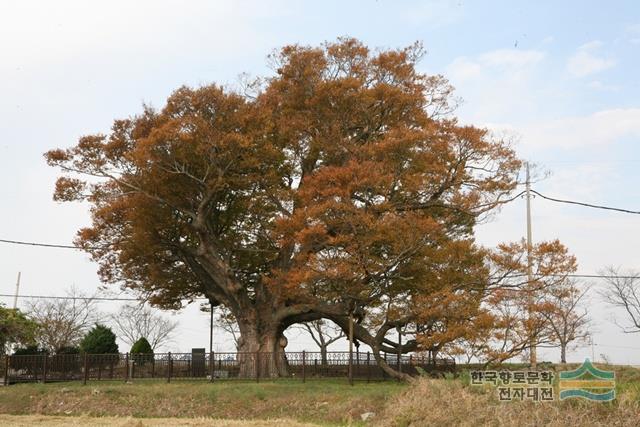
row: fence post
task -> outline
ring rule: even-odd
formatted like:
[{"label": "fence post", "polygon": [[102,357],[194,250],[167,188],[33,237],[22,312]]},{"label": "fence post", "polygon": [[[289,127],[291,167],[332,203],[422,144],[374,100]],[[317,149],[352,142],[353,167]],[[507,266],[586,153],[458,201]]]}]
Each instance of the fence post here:
[{"label": "fence post", "polygon": [[129,353],[126,353],[125,356],[125,370],[124,381],[127,382],[129,378]]},{"label": "fence post", "polygon": [[349,384],[353,386],[354,385],[353,380],[353,364],[352,351],[349,351],[348,368],[348,378]]},{"label": "fence post", "polygon": [[370,362],[370,351],[368,351],[367,354],[367,381],[369,384],[370,380],[371,367]]},{"label": "fence post", "polygon": [[171,352],[168,352],[168,357],[167,376],[167,383],[170,383],[171,378],[172,362],[171,356]]},{"label": "fence post", "polygon": [[[382,371],[383,376],[383,380],[386,380],[386,373],[384,369],[381,369]],[[383,357],[384,357],[385,365],[387,362],[387,354],[385,351]]]},{"label": "fence post", "polygon": [[255,356],[255,364],[256,370],[255,368],[256,378],[256,382],[259,382],[260,372],[260,360],[259,351],[256,351]]},{"label": "fence post", "polygon": [[54,355],[57,365],[61,367],[62,378],[63,381],[67,381],[68,373],[69,370],[75,370],[72,368],[68,369],[70,365],[74,366],[72,360],[77,358],[80,356],[70,355]]},{"label": "fence post", "polygon": [[306,352],[304,349],[302,352],[302,380],[304,384],[306,381]]},{"label": "fence post", "polygon": [[412,373],[413,366],[413,359],[411,353],[409,356],[409,360],[408,373]]},{"label": "fence post", "polygon": [[6,356],[5,354],[4,379],[4,385],[7,386],[9,385],[9,380],[8,376],[9,370],[9,360],[11,356],[7,354]]},{"label": "fence post", "polygon": [[210,382],[212,382],[214,381],[215,361],[215,352],[211,351],[210,354],[209,368],[210,372]]},{"label": "fence post", "polygon": [[88,358],[87,353],[84,353],[84,358],[83,362],[84,366],[83,385],[85,385],[87,384],[88,374]]},{"label": "fence post", "polygon": [[42,366],[43,370],[42,381],[43,384],[46,383],[47,367],[47,354],[45,353],[43,353],[43,362]]}]

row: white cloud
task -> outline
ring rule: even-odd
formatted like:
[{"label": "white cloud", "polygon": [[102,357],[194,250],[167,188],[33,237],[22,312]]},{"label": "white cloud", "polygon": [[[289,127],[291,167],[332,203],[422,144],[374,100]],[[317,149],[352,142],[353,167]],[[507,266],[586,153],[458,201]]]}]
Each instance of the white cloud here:
[{"label": "white cloud", "polygon": [[574,55],[569,58],[567,62],[567,69],[570,74],[577,77],[583,77],[588,75],[597,73],[615,66],[616,62],[614,59],[600,56],[599,57],[598,52],[603,45],[603,43],[596,40],[585,44],[579,47]]},{"label": "white cloud", "polygon": [[463,16],[464,8],[460,7],[460,2],[457,0],[431,0],[433,1],[422,2],[415,6],[406,8],[404,14],[406,20],[413,25],[428,25],[432,28],[438,28],[453,24],[458,21]]},{"label": "white cloud", "polygon": [[481,54],[474,58],[464,56],[456,58],[447,68],[447,75],[451,77],[452,81],[461,81],[479,77],[482,73],[487,72],[505,71],[512,72],[521,70],[525,70],[529,67],[538,63],[544,59],[546,53],[536,50],[500,49]]},{"label": "white cloud", "polygon": [[479,61],[487,66],[500,67],[520,68],[525,67],[539,63],[545,56],[544,52],[533,50],[501,49],[482,54]]},{"label": "white cloud", "polygon": [[630,38],[627,41],[632,44],[640,44],[640,23],[637,24],[629,25],[625,28],[625,31]]},{"label": "white cloud", "polygon": [[452,61],[446,68],[444,73],[458,90],[458,94],[464,98],[465,102],[459,112],[462,119],[474,123],[493,120],[497,117],[511,121],[515,119],[514,114],[526,117],[533,113],[531,109],[538,103],[537,99],[543,91],[532,91],[533,81],[536,77],[536,73],[546,56],[546,52],[538,50],[499,49],[486,52],[473,56],[461,56]]},{"label": "white cloud", "polygon": [[447,68],[448,70],[447,74],[450,79],[454,81],[467,80],[477,77],[482,73],[483,69],[482,65],[466,57],[460,57],[455,59]]},{"label": "white cloud", "polygon": [[70,0],[63,7],[58,4],[27,0],[20,2],[3,3],[0,7],[0,39],[13,42],[0,43],[0,53],[3,59],[0,67],[16,64],[39,64],[86,61],[93,56],[120,57],[125,52],[132,52],[137,58],[142,54],[153,54],[157,57],[178,56],[199,50],[210,55],[238,56],[241,52],[264,55],[265,45],[271,47],[265,34],[260,32],[260,24],[272,19],[285,18],[293,7],[282,0],[267,3],[254,0],[239,2],[208,2],[204,0],[193,0],[186,5],[176,0],[168,0],[156,3],[147,1],[129,2],[122,0],[100,3]]},{"label": "white cloud", "polygon": [[515,133],[519,135],[518,139],[523,150],[528,152],[546,148],[572,149],[584,147],[602,146],[612,144],[622,138],[629,137],[635,137],[640,138],[640,108],[620,108],[600,111],[586,116],[568,117],[551,121],[535,122],[522,126],[517,126],[492,123],[485,125],[496,132]]},{"label": "white cloud", "polygon": [[588,87],[593,89],[605,91],[616,91],[620,90],[620,87],[615,85],[609,85],[602,82],[598,80],[590,81],[587,85]]},{"label": "white cloud", "polygon": [[640,34],[640,23],[636,23],[638,24],[633,24],[626,27],[626,31],[629,33],[636,34]]}]

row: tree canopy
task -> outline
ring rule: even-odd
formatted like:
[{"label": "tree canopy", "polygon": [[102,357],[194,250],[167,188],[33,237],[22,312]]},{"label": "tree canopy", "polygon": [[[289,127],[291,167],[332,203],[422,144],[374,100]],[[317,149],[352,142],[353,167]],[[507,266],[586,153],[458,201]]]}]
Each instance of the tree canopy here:
[{"label": "tree canopy", "polygon": [[9,309],[0,304],[0,351],[6,355],[10,345],[29,346],[35,344],[35,336],[39,325],[34,321],[30,319],[18,309]]},{"label": "tree canopy", "polygon": [[153,353],[153,350],[150,344],[146,338],[142,337],[141,336],[132,346],[130,352],[132,354],[136,354],[140,353],[144,354]]},{"label": "tree canopy", "polygon": [[97,324],[85,335],[80,344],[80,348],[84,353],[93,354],[114,354],[119,352],[115,334],[111,330],[111,329],[103,325]]},{"label": "tree canopy", "polygon": [[[241,351],[278,352],[283,344],[282,333],[291,324],[326,318],[345,329],[350,316],[356,317],[355,337],[371,346],[375,353],[418,350],[421,341],[415,335],[428,334],[435,315],[451,332],[476,311],[487,290],[510,273],[523,270],[511,256],[498,259],[503,275],[493,275],[491,252],[474,243],[474,226],[512,196],[521,163],[507,143],[479,128],[460,124],[453,114],[452,88],[444,77],[423,74],[415,66],[424,53],[419,44],[395,50],[371,50],[355,39],[345,38],[317,47],[288,45],[268,57],[274,74],[235,91],[215,84],[175,90],[162,109],[145,108],[141,114],[115,121],[109,134],[84,135],[73,148],[49,150],[46,161],[66,172],[57,181],[54,199],[62,201],[86,200],[91,204],[92,225],[79,231],[76,242],[99,263],[101,280],[140,292],[155,305],[173,309],[201,295],[228,309],[239,323]],[[386,336],[390,330],[410,327],[415,337],[400,346]]]}]

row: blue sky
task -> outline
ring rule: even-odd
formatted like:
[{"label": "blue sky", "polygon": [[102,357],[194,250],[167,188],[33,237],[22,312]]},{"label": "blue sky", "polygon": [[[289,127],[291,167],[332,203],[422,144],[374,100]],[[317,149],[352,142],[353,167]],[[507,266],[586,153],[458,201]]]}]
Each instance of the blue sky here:
[{"label": "blue sky", "polygon": [[[444,74],[457,89],[456,95],[464,100],[457,113],[461,121],[487,127],[500,136],[511,139],[519,154],[552,174],[535,188],[549,195],[640,210],[639,172],[640,150],[640,5],[634,1],[549,1],[378,1],[343,2],[245,1],[142,1],[130,2],[32,1],[0,2],[0,238],[69,243],[76,229],[88,222],[85,205],[59,205],[50,200],[56,172],[46,167],[41,154],[49,148],[71,146],[81,134],[107,131],[113,119],[138,113],[143,102],[160,107],[171,91],[183,84],[198,85],[214,82],[236,85],[238,74],[268,75],[265,58],[269,51],[289,43],[316,44],[345,35],[357,37],[371,47],[398,47],[422,40],[428,52],[420,66],[424,72]],[[533,203],[533,233],[536,240],[560,237],[578,257],[581,272],[592,273],[609,264],[640,270],[637,254],[640,247],[640,217],[553,204],[537,199]],[[12,293],[17,272],[23,271],[23,293],[60,294],[70,283],[91,292],[98,284],[94,265],[81,253],[0,245],[0,293]],[[640,336],[624,335],[609,321],[613,313],[594,295],[590,306],[596,332],[597,351],[618,362],[640,364]],[[504,208],[491,222],[478,228],[478,241],[490,245],[524,236],[524,202],[520,200]],[[174,316],[181,321],[181,334],[172,349],[207,346],[206,317],[192,307]],[[573,355],[574,360],[590,353],[590,349],[581,349]],[[230,348],[220,339],[219,349]],[[116,309],[105,304],[104,311]]]}]

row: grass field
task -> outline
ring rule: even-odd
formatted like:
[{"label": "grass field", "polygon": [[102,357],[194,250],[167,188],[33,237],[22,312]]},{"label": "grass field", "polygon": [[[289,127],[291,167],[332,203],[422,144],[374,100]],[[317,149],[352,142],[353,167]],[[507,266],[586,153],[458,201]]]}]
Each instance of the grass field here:
[{"label": "grass field", "polygon": [[407,389],[408,385],[395,382],[370,383],[358,382],[351,388],[345,380],[314,380],[304,383],[300,381],[279,380],[272,382],[219,382],[215,383],[176,381],[169,384],[156,381],[138,381],[133,384],[125,384],[121,382],[95,382],[84,386],[79,383],[35,384],[20,384],[0,389],[0,413],[18,415],[32,414],[100,417],[107,416],[153,418],[187,417],[194,418],[211,417],[221,419],[287,419],[326,425],[342,425],[359,419],[362,413],[379,411],[391,397]]},{"label": "grass field", "polygon": [[[497,426],[526,425],[573,426],[640,426],[640,370],[631,368],[616,368],[617,396],[614,402],[602,404],[577,400],[544,403],[524,402],[503,403],[498,401],[495,388],[468,385],[468,374],[456,379],[436,380],[424,378],[410,385],[395,382],[357,383],[352,388],[343,380],[312,380],[303,385],[300,381],[248,382],[175,382],[139,381],[133,384],[118,382],[95,382],[85,386],[76,383],[42,384],[26,384],[0,388],[0,414],[0,425],[49,425],[54,426],[69,425],[86,426],[93,425],[140,426],[297,426],[320,425],[435,426],[457,425],[466,426],[486,425]],[[361,415],[368,412],[376,413],[367,423],[361,422]]]}]

